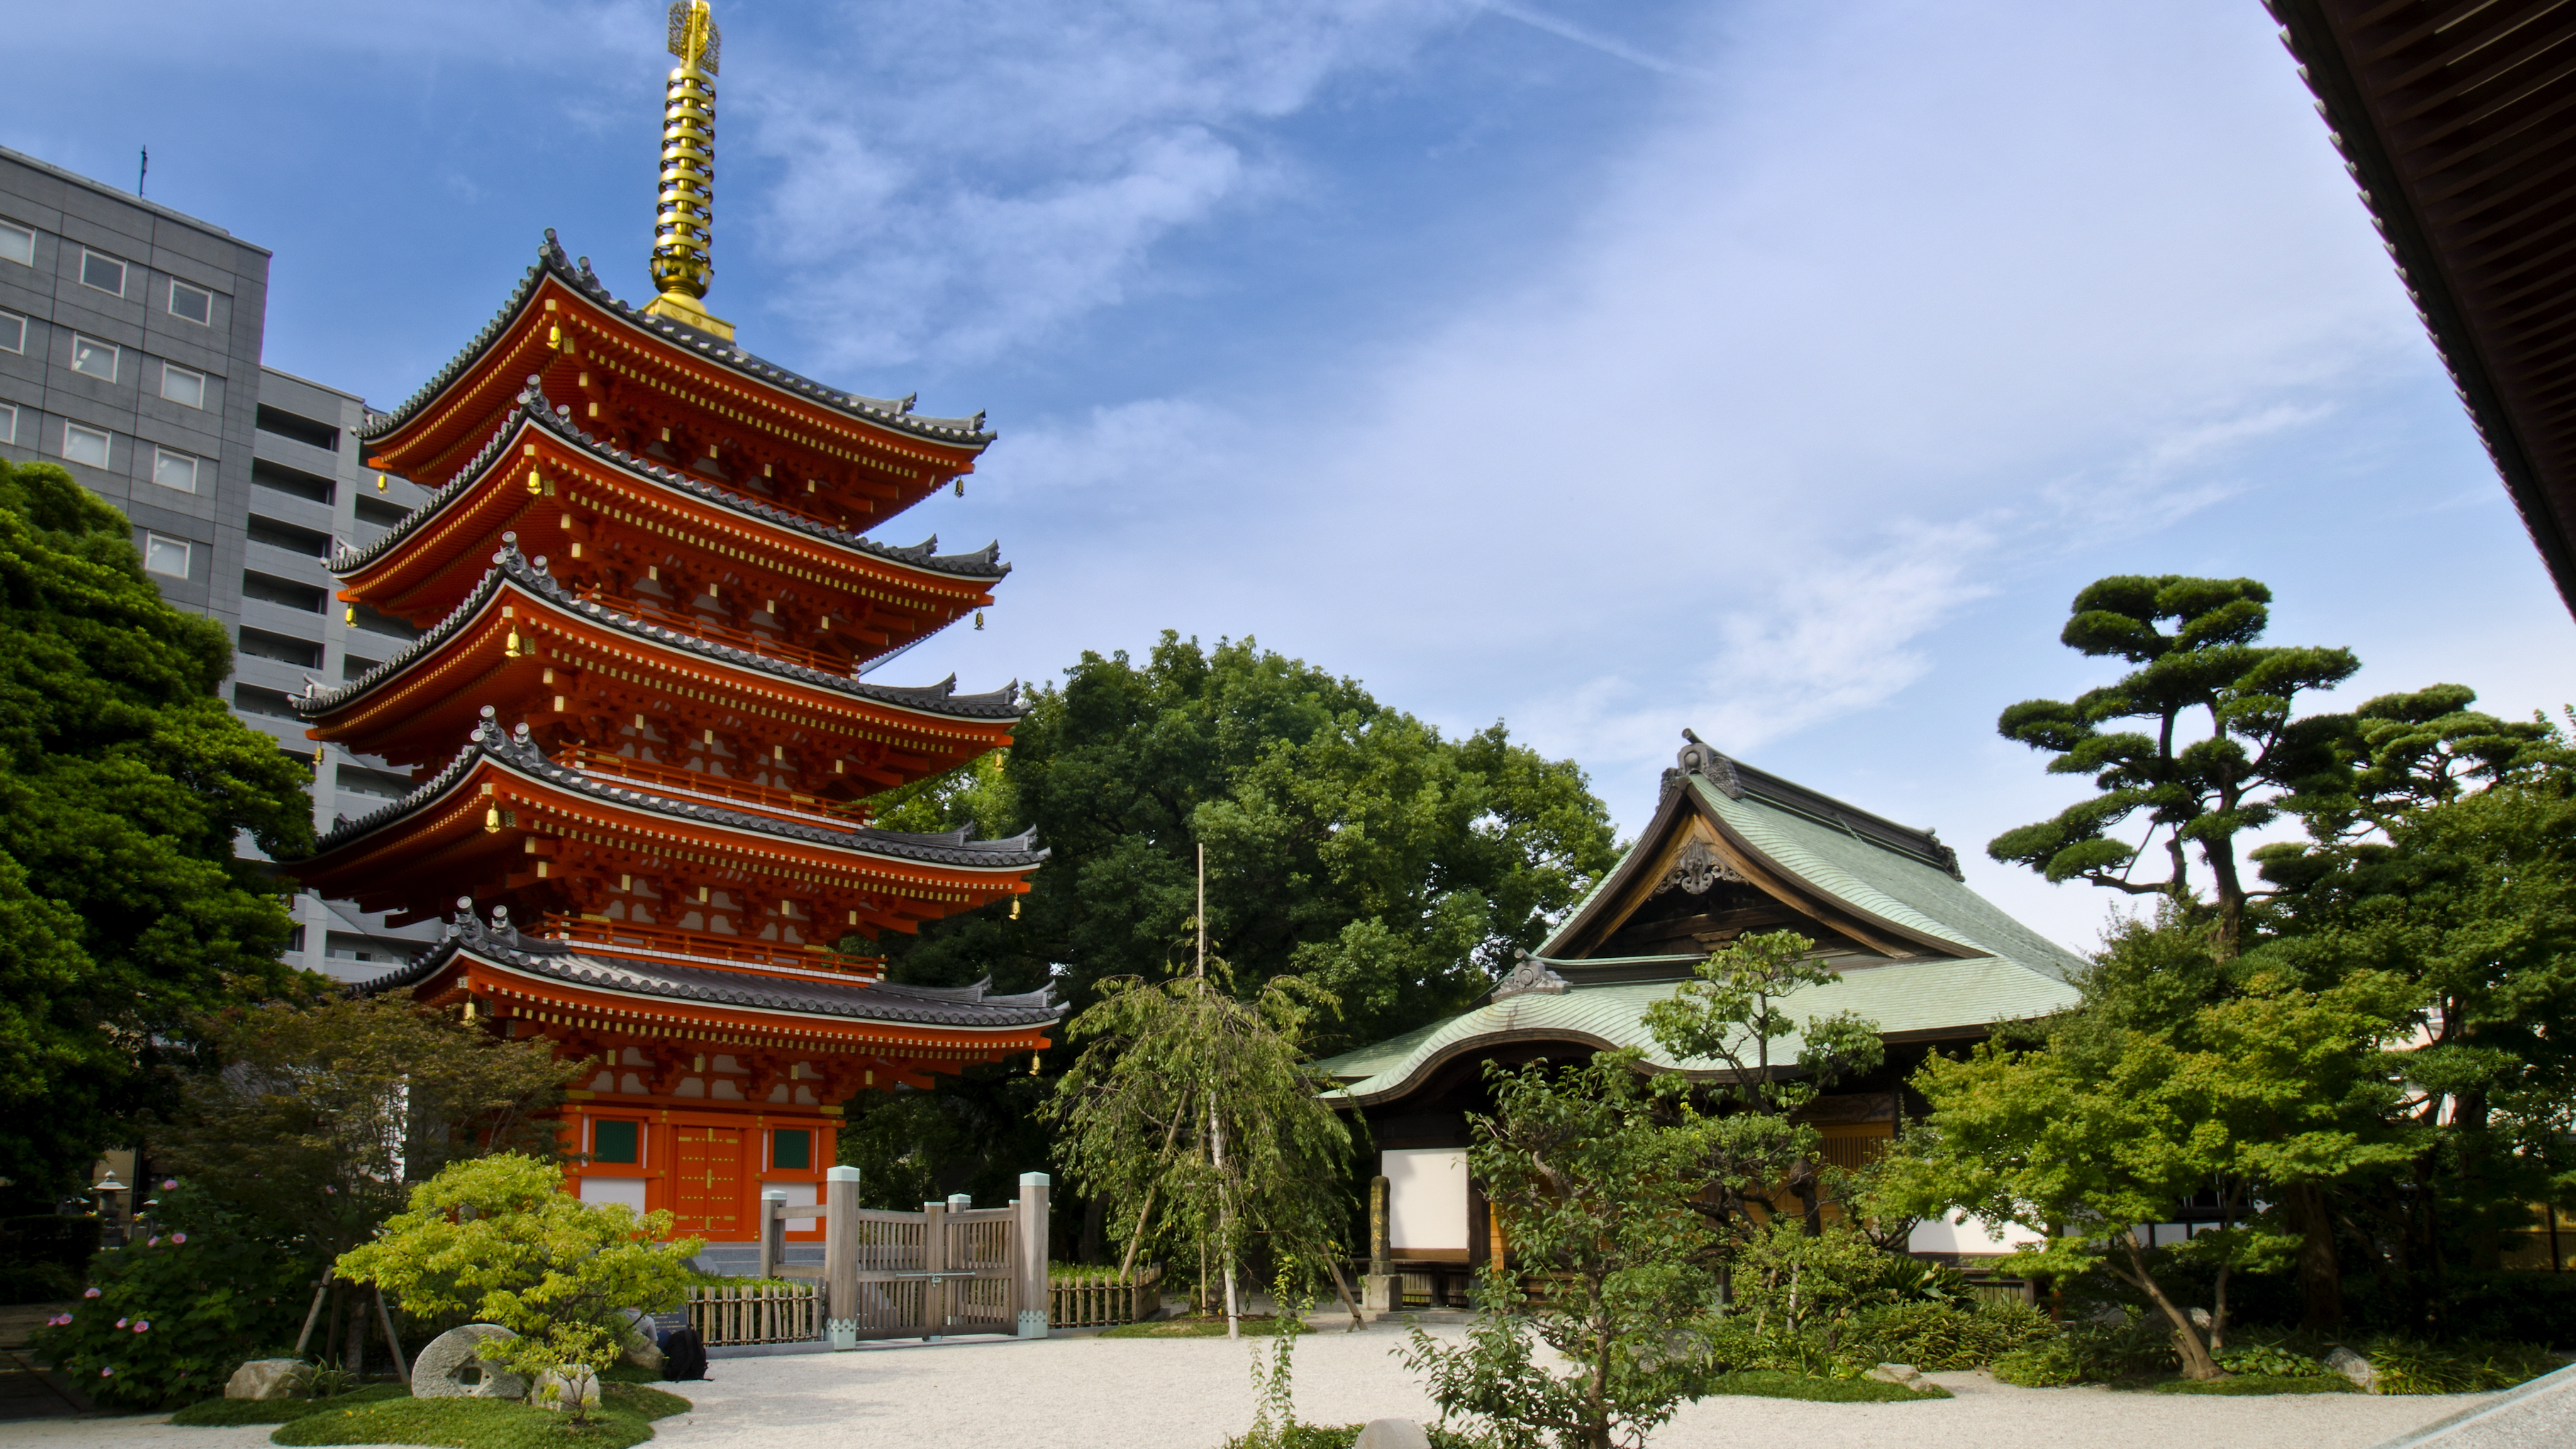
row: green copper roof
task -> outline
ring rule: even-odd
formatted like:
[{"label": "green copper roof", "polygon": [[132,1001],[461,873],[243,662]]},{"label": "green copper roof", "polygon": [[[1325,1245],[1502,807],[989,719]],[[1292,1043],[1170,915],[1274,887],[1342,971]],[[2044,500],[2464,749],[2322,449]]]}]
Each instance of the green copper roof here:
[{"label": "green copper roof", "polygon": [[[1970,889],[1954,875],[1955,859],[1930,833],[1899,826],[1719,756],[1696,744],[1697,761],[1688,750],[1652,825],[1542,948],[1541,965],[1566,967],[1566,990],[1516,993],[1410,1033],[1319,1062],[1362,1105],[1403,1095],[1444,1062],[1514,1041],[1559,1041],[1597,1048],[1639,1047],[1651,1068],[1697,1074],[1720,1071],[1711,1061],[1671,1061],[1656,1047],[1641,1024],[1645,1008],[1677,991],[1678,981],[1585,981],[1590,969],[1649,963],[1647,959],[1559,956],[1611,893],[1626,888],[1690,814],[1706,814],[1739,847],[1841,907],[1887,924],[1920,943],[1923,953],[1872,965],[1873,958],[1841,958],[1837,982],[1801,990],[1781,1002],[1795,1020],[1848,1010],[1872,1021],[1887,1037],[1951,1035],[2067,1010],[2078,998],[2067,978],[2084,960],[2024,926]],[[1793,1060],[1799,1045],[1793,1036],[1775,1050]],[[1652,958],[1675,966],[1689,958]]]}]

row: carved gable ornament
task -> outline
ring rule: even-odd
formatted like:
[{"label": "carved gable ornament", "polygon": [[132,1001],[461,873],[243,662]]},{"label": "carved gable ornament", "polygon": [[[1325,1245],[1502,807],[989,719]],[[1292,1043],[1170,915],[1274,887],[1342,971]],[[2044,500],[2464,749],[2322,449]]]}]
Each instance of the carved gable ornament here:
[{"label": "carved gable ornament", "polygon": [[1653,894],[1660,895],[1675,888],[1695,896],[1704,894],[1719,882],[1747,884],[1747,879],[1722,857],[1708,841],[1694,838],[1685,845],[1658,883]]},{"label": "carved gable ornament", "polygon": [[1523,952],[1515,952],[1519,959],[1515,967],[1491,993],[1488,1000],[1495,1001],[1523,994],[1562,994],[1570,990],[1570,984],[1554,972],[1542,961]]}]

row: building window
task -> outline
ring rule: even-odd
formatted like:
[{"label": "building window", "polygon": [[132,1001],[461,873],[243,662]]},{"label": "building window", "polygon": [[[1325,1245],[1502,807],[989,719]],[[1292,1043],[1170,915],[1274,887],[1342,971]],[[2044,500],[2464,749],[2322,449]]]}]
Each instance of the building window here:
[{"label": "building window", "polygon": [[174,316],[203,325],[211,324],[212,295],[210,291],[172,280],[167,309]]},{"label": "building window", "polygon": [[595,1120],[593,1124],[593,1142],[592,1159],[595,1163],[640,1164],[640,1144],[639,1123],[629,1120]]},{"label": "building window", "polygon": [[73,423],[66,423],[62,455],[67,460],[101,468],[109,467],[111,435],[107,432]]},{"label": "building window", "polygon": [[84,248],[80,279],[83,285],[122,296],[126,280],[126,265],[123,261]]},{"label": "building window", "polygon": [[779,1129],[772,1132],[772,1168],[784,1170],[810,1170],[812,1158],[811,1132],[800,1129]]},{"label": "building window", "polygon": [[71,366],[75,371],[112,381],[118,377],[120,349],[112,344],[75,334],[72,343]]},{"label": "building window", "polygon": [[15,406],[0,404],[0,445],[15,445],[18,410]]},{"label": "building window", "polygon": [[206,404],[206,375],[197,372],[165,363],[162,372],[161,395],[164,399],[190,407],[202,409]]},{"label": "building window", "polygon": [[156,446],[153,479],[157,484],[180,491],[194,493],[197,489],[200,460],[196,457]]},{"label": "building window", "polygon": [[0,259],[31,266],[34,259],[34,244],[35,234],[32,228],[17,223],[0,222]]},{"label": "building window", "polygon": [[23,354],[26,335],[26,318],[17,314],[0,311],[0,350]]},{"label": "building window", "polygon": [[183,579],[189,577],[191,552],[191,545],[188,541],[168,538],[154,533],[146,533],[145,568],[150,572]]}]

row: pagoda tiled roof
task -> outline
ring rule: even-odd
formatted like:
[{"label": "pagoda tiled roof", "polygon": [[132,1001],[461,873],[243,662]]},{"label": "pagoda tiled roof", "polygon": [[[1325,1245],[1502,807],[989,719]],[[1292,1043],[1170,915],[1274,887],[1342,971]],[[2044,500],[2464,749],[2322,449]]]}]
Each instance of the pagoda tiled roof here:
[{"label": "pagoda tiled roof", "polygon": [[929,417],[912,412],[914,398],[879,399],[837,390],[748,353],[729,341],[646,312],[616,299],[591,270],[588,258],[568,258],[552,228],[546,229],[536,265],[529,268],[493,319],[417,393],[388,413],[370,413],[357,432],[371,442],[403,426],[468,371],[505,332],[548,275],[554,277],[640,331],[654,335],[754,381],[888,430],[955,446],[980,450],[995,440],[981,411],[967,418]]},{"label": "pagoda tiled roof", "polygon": [[478,726],[466,747],[438,773],[403,797],[353,820],[340,821],[317,842],[312,858],[323,856],[418,812],[454,789],[479,763],[490,760],[555,787],[607,803],[695,823],[745,831],[891,859],[971,869],[1031,869],[1045,862],[1051,851],[1034,846],[1034,829],[1002,840],[970,841],[965,831],[930,835],[865,828],[837,830],[675,799],[601,780],[550,760],[522,727],[508,732],[488,718]]},{"label": "pagoda tiled roof", "polygon": [[756,653],[646,621],[572,594],[538,562],[527,558],[508,534],[483,579],[453,611],[394,655],[352,681],[331,688],[316,684],[289,702],[304,719],[320,719],[365,696],[432,652],[472,620],[505,582],[512,583],[574,615],[644,641],[884,705],[954,718],[1012,720],[1023,714],[1016,680],[998,690],[972,694],[955,693],[955,675],[928,686],[900,686],[879,684]]},{"label": "pagoda tiled roof", "polygon": [[706,1003],[710,1005],[932,1027],[1002,1029],[1044,1025],[1060,1019],[1070,1008],[1054,1002],[1051,988],[1018,995],[990,994],[988,981],[961,988],[927,988],[879,982],[865,984],[783,978],[618,957],[594,947],[527,936],[505,922],[487,924],[468,910],[451,919],[444,939],[410,964],[358,986],[364,994],[408,988],[432,979],[461,953],[586,989]]},{"label": "pagoda tiled roof", "polygon": [[357,548],[336,545],[325,566],[343,577],[365,568],[433,520],[509,454],[509,445],[522,425],[536,425],[560,441],[608,463],[720,507],[860,553],[934,573],[971,580],[996,580],[1010,573],[1011,565],[1000,561],[998,541],[968,553],[938,555],[936,535],[909,547],[890,546],[719,487],[685,470],[672,469],[599,440],[570,421],[568,408],[549,405],[531,379],[515,413],[507,417],[484,447],[449,482],[433,492],[383,536]]}]

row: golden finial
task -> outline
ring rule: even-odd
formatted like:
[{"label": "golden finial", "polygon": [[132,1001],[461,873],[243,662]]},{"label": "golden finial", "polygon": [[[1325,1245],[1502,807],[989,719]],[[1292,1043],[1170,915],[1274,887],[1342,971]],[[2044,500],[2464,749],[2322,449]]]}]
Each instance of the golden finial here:
[{"label": "golden finial", "polygon": [[730,341],[735,336],[733,325],[711,315],[700,304],[712,279],[711,250],[715,76],[718,70],[721,38],[707,0],[674,0],[669,9],[669,51],[682,62],[668,77],[659,205],[650,271],[660,294],[644,310]]}]

